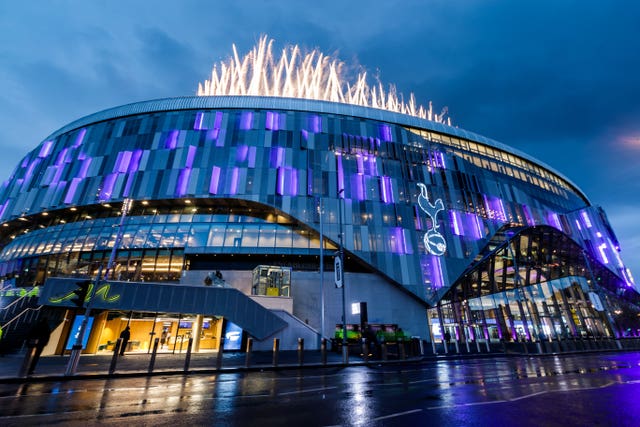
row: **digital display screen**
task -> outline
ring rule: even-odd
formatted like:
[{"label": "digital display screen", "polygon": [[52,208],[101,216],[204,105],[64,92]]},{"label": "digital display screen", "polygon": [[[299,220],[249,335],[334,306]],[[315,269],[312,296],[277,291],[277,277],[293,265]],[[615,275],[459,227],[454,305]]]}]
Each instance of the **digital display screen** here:
[{"label": "digital display screen", "polygon": [[224,343],[223,350],[239,351],[241,349],[242,339],[242,329],[237,325],[232,322],[227,321],[224,335],[225,339]]},{"label": "digital display screen", "polygon": [[[65,350],[72,350],[73,344],[74,346],[79,335],[82,322],[85,317],[84,315],[77,315],[74,320],[70,334],[66,345]],[[82,349],[85,349],[89,338],[93,323],[94,319],[93,317],[89,317],[87,321],[87,325],[85,331],[82,341]]]}]

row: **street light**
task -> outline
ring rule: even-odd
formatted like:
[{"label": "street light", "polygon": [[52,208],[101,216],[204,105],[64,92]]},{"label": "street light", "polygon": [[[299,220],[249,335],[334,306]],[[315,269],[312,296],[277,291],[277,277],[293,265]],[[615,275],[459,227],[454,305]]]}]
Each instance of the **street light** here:
[{"label": "street light", "polygon": [[342,314],[343,320],[342,341],[343,363],[348,364],[348,346],[347,337],[346,314],[346,300],[345,291],[346,283],[344,275],[344,261],[343,238],[343,222],[342,218],[343,210],[342,208],[343,200],[340,196],[344,193],[344,187],[337,192],[339,212],[339,249],[338,258],[336,258],[335,270],[336,274],[336,286],[342,289]]}]

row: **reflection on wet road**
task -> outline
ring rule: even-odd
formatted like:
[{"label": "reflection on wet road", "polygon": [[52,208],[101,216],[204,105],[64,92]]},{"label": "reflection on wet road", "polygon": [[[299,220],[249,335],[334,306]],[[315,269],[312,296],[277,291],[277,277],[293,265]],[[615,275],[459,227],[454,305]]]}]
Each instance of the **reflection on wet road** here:
[{"label": "reflection on wet road", "polygon": [[484,426],[489,425],[549,426],[596,425],[640,425],[640,408],[634,401],[640,390],[640,353],[612,354],[524,358],[503,358],[432,362],[418,365],[395,365],[292,371],[287,370],[231,374],[178,376],[0,385],[0,425],[121,425],[131,423],[138,425],[262,425],[344,426],[398,425]]}]

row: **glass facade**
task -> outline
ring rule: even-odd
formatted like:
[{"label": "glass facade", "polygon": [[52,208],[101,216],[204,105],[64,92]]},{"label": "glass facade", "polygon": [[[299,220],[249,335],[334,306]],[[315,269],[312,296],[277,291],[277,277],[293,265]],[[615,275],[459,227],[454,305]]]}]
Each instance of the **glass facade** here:
[{"label": "glass facade", "polygon": [[[115,108],[81,119],[54,133],[26,156],[0,189],[1,250],[0,276],[23,285],[41,283],[50,276],[89,274],[105,261],[115,241],[120,206],[125,199],[133,200],[134,208],[125,219],[115,272],[124,280],[177,281],[182,270],[196,267],[214,255],[223,255],[249,270],[280,257],[279,265],[294,265],[311,270],[320,253],[320,231],[322,227],[327,249],[336,248],[341,232],[351,261],[345,267],[378,274],[430,305],[454,301],[470,287],[470,275],[484,253],[496,260],[494,241],[506,229],[549,229],[585,253],[593,269],[607,273],[606,289],[633,289],[633,279],[620,258],[618,242],[604,214],[567,178],[523,153],[479,135],[413,117],[366,108],[317,101],[251,97],[199,97],[152,101]],[[522,319],[545,318],[554,320],[526,323],[534,329],[521,328],[528,334],[536,334],[577,327],[555,315],[551,304],[550,312],[527,310]],[[572,272],[567,280],[578,285],[549,284],[563,290],[580,288],[570,297],[582,301],[589,277]],[[477,323],[470,307],[470,317],[456,316],[459,333]],[[599,328],[596,316],[584,318],[593,331]],[[489,288],[481,281],[474,284],[492,293],[509,291]],[[476,333],[489,333],[485,322]],[[264,256],[251,263],[249,256]],[[441,322],[455,317],[440,315]]]}]

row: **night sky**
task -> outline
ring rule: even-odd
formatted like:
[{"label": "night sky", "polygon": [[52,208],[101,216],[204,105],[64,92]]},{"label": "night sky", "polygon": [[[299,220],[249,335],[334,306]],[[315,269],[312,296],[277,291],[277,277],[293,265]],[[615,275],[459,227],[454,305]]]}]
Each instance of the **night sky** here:
[{"label": "night sky", "polygon": [[421,105],[432,101],[437,112],[447,106],[454,125],[485,135],[521,150],[557,169],[580,187],[595,205],[603,206],[621,242],[623,259],[640,282],[640,21],[640,1],[453,1],[235,1],[75,1],[35,2],[2,1],[0,9],[0,180],[7,179],[22,157],[55,130],[76,119],[107,108],[143,100],[196,94],[197,84],[208,78],[213,64],[230,57],[233,42],[244,55],[264,33],[275,40],[276,52],[291,43],[337,56],[357,71],[364,69],[406,95],[413,92]]}]

